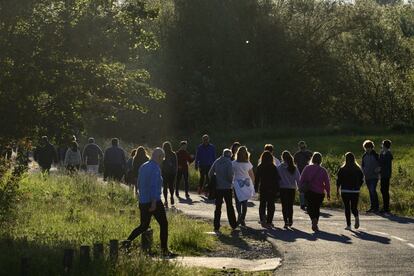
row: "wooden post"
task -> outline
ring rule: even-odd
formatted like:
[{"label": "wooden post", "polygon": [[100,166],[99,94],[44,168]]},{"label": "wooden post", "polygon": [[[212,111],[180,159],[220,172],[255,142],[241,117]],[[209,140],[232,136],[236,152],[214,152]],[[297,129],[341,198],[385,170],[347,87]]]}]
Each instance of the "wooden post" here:
[{"label": "wooden post", "polygon": [[122,215],[126,214],[125,213],[125,211],[126,210],[123,209],[119,210],[119,214]]},{"label": "wooden post", "polygon": [[72,268],[73,264],[74,256],[74,250],[72,249],[65,249],[64,252],[63,262],[64,270],[65,273],[69,273]]},{"label": "wooden post", "polygon": [[22,257],[21,260],[21,267],[20,274],[21,276],[25,276],[29,275],[29,258],[27,257]]},{"label": "wooden post", "polygon": [[90,262],[90,246],[89,246],[84,245],[80,247],[80,263],[82,268],[88,266]]},{"label": "wooden post", "polygon": [[119,244],[118,240],[110,240],[110,260],[112,261],[116,261],[118,257],[118,250]]},{"label": "wooden post", "polygon": [[104,247],[102,243],[95,243],[93,246],[93,254],[94,260],[102,259],[104,252]]},{"label": "wooden post", "polygon": [[153,230],[150,228],[141,235],[141,242],[142,250],[147,252],[150,251],[153,243]]}]

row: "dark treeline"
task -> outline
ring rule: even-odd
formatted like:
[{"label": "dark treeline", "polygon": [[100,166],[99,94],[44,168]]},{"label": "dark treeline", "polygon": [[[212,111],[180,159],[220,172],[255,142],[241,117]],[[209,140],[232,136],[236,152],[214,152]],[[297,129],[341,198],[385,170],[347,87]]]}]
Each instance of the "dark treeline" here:
[{"label": "dark treeline", "polygon": [[15,139],[45,134],[60,140],[72,134],[92,133],[96,136],[119,136],[134,141],[198,131],[216,131],[228,128],[254,128],[286,126],[366,125],[387,126],[412,126],[414,117],[413,55],[414,51],[414,6],[400,1],[387,1],[361,0],[351,4],[347,1],[291,0],[99,0],[22,0],[0,2],[0,138]]}]

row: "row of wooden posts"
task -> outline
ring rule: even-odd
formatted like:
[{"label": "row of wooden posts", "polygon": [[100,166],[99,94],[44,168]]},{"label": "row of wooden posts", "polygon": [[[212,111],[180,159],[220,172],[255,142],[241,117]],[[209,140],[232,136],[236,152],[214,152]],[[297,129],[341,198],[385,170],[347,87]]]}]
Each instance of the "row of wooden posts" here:
[{"label": "row of wooden posts", "polygon": [[[117,261],[119,253],[119,249],[123,250],[128,251],[131,245],[129,240],[125,240],[121,241],[121,247],[118,240],[109,240],[109,260],[114,263]],[[84,269],[88,267],[91,262],[91,247],[88,245],[82,245],[79,249],[79,261],[80,267]],[[63,268],[65,273],[69,273],[73,269],[73,265],[75,257],[75,250],[72,248],[64,249],[63,260]],[[141,247],[144,252],[150,252],[153,242],[153,229],[149,229],[141,235]],[[92,248],[93,252],[92,253],[94,261],[104,260],[104,243],[95,243]],[[29,275],[30,259],[27,257],[22,257],[21,262],[21,275],[25,276]]]}]

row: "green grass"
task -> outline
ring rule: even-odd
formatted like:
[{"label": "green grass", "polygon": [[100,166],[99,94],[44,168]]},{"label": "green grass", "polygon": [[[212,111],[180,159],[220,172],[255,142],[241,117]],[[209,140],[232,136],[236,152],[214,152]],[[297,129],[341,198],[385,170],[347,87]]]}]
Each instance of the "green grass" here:
[{"label": "green grass", "polygon": [[[32,275],[58,275],[62,273],[63,248],[69,248],[78,249],[80,245],[92,245],[99,242],[106,244],[112,239],[124,240],[139,223],[139,214],[136,202],[129,191],[114,183],[106,185],[99,183],[95,178],[84,175],[71,177],[64,175],[51,175],[47,177],[38,174],[25,176],[20,183],[20,191],[17,218],[13,227],[1,231],[0,248],[8,248],[0,252],[1,274],[15,275],[19,274],[20,264],[20,257],[25,256],[30,257],[30,269]],[[172,250],[183,255],[198,255],[217,246],[215,238],[203,233],[211,230],[211,226],[205,222],[190,219],[182,215],[169,213],[169,245]],[[107,261],[95,263],[84,274],[107,275],[193,275],[202,273],[197,269],[186,269],[164,261],[155,261],[137,253],[131,256],[121,257],[117,265],[111,265]],[[151,225],[154,230],[154,251],[159,248],[159,228],[155,220]],[[74,275],[80,273],[78,263],[75,263]],[[139,237],[133,244],[139,246]],[[124,214],[120,215],[120,210],[125,210]],[[137,214],[130,214],[133,209]],[[106,256],[108,250],[106,245]]]},{"label": "green grass", "polygon": [[[380,150],[381,141],[385,139],[389,139],[393,141],[392,151],[394,156],[393,169],[393,175],[390,188],[391,198],[391,210],[398,215],[409,216],[414,216],[414,134],[410,133],[398,133],[388,130],[382,130],[353,128],[341,129],[333,127],[328,127],[323,129],[261,129],[234,131],[232,132],[211,133],[212,142],[217,146],[218,154],[224,147],[230,147],[234,141],[238,141],[247,146],[251,153],[251,161],[255,165],[262,151],[264,144],[271,143],[275,146],[275,152],[276,156],[280,156],[283,150],[289,150],[293,154],[297,149],[297,142],[300,140],[305,140],[312,151],[318,151],[322,153],[324,157],[323,164],[328,170],[331,176],[332,198],[330,202],[325,201],[325,206],[336,207],[342,207],[341,201],[336,198],[336,172],[344,160],[343,156],[346,152],[350,151],[354,153],[360,163],[363,153],[362,144],[364,140],[369,139],[373,140],[376,145],[376,150]],[[361,192],[360,209],[363,210],[369,207],[369,199],[368,192],[364,184]],[[190,182],[193,190],[197,187],[198,179],[198,175],[192,166],[190,172]],[[194,148],[200,138],[195,135],[191,140],[193,143],[192,148]],[[380,188],[378,183],[378,193],[381,202]]]}]

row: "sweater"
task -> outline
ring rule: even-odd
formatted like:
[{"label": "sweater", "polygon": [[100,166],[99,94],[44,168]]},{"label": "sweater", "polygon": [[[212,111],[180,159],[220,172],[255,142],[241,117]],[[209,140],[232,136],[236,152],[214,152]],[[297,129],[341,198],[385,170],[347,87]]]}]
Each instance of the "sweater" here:
[{"label": "sweater", "polygon": [[98,145],[94,143],[89,143],[91,144],[86,145],[83,151],[83,158],[86,165],[99,165],[99,160],[103,158],[103,153],[101,149]]},{"label": "sweater", "polygon": [[216,158],[216,154],[214,145],[210,144],[206,145],[202,144],[198,146],[196,154],[195,165],[196,167],[205,166],[210,166],[214,163]]},{"label": "sweater", "polygon": [[365,152],[362,158],[362,168],[365,178],[365,180],[371,180],[378,179],[379,177],[380,166],[379,159],[379,155],[373,150],[371,153]]},{"label": "sweater", "polygon": [[352,167],[341,167],[338,172],[337,175],[337,186],[339,190],[340,188],[342,192],[354,193],[358,193],[363,183],[364,177],[362,170],[359,167],[356,166]]},{"label": "sweater", "polygon": [[379,157],[379,162],[381,169],[381,178],[391,178],[392,172],[392,164],[393,156],[391,152],[392,151],[387,150],[386,151],[382,151]]},{"label": "sweater", "polygon": [[209,177],[212,178],[215,174],[216,178],[216,189],[221,190],[228,189],[232,189],[233,183],[233,176],[234,176],[231,158],[222,156],[216,160],[213,164],[209,172]]},{"label": "sweater", "polygon": [[181,149],[175,154],[177,154],[178,164],[178,169],[182,171],[188,171],[188,165],[192,163],[195,160],[191,156],[186,150]]},{"label": "sweater", "polygon": [[125,168],[126,162],[126,158],[125,153],[123,149],[117,146],[112,146],[105,151],[104,158],[104,163],[106,166],[111,165],[115,165],[120,166],[123,168]]},{"label": "sweater", "polygon": [[280,184],[280,188],[289,189],[297,189],[297,183],[298,185],[300,179],[300,175],[299,170],[295,167],[295,171],[292,175],[292,173],[288,171],[288,165],[283,162],[278,168],[278,171],[281,178]]},{"label": "sweater", "polygon": [[166,153],[166,154],[165,158],[162,164],[162,175],[176,175],[177,173],[177,156],[175,152]]},{"label": "sweater", "polygon": [[328,194],[330,194],[330,182],[328,174],[325,168],[322,167],[318,165],[313,164],[305,167],[301,175],[299,183],[299,188],[302,188],[307,181],[310,185],[309,186],[309,190],[316,193],[320,194],[324,194],[324,190]]},{"label": "sweater", "polygon": [[81,158],[81,154],[79,150],[74,151],[70,148],[66,151],[65,160],[65,166],[77,166],[81,165],[82,160]]},{"label": "sweater", "polygon": [[257,167],[255,178],[255,190],[260,192],[261,196],[264,195],[272,197],[275,197],[279,191],[280,185],[280,178],[277,167],[273,164],[269,165],[264,165],[262,164]]}]

